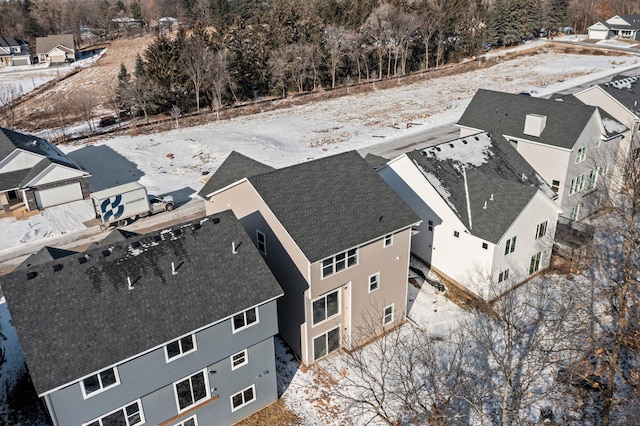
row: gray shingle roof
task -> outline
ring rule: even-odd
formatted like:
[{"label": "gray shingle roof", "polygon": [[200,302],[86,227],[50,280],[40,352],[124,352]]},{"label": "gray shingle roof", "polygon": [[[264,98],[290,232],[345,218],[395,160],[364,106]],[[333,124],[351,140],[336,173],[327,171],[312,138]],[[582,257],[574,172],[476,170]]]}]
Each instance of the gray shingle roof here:
[{"label": "gray shingle roof", "polygon": [[[42,394],[125,359],[159,346],[180,336],[282,295],[282,290],[241,225],[229,210],[191,224],[179,225],[165,231],[114,241],[112,245],[93,247],[85,252],[18,270],[4,276],[0,280],[36,391]],[[236,242],[237,254],[232,254],[232,242]],[[176,265],[177,275],[172,274],[172,261]],[[128,290],[128,277],[135,288]]]},{"label": "gray shingle roof", "polygon": [[47,158],[52,162],[85,171],[77,164],[70,159],[53,144],[46,140],[38,137],[13,131],[6,128],[0,127],[0,161],[17,149],[20,149],[40,155]]},{"label": "gray shingle roof", "polygon": [[388,159],[374,154],[369,153],[367,154],[366,154],[364,158],[374,169],[379,167],[385,164],[389,161]]},{"label": "gray shingle roof", "polygon": [[357,152],[352,151],[310,161],[248,178],[251,183],[306,256],[312,263],[419,222],[420,219]]},{"label": "gray shingle roof", "polygon": [[37,252],[33,254],[23,261],[15,270],[25,270],[35,266],[41,265],[45,264],[54,260],[60,259],[77,253],[77,252],[69,250],[58,248],[53,247],[45,246]]},{"label": "gray shingle roof", "polygon": [[[457,124],[462,126],[485,131],[495,135],[505,135],[568,149],[572,149],[587,123],[597,109],[595,107],[533,97],[479,89],[460,119]],[[534,114],[546,116],[546,126],[539,137],[524,134],[525,121],[528,114]]]},{"label": "gray shingle roof", "polygon": [[51,35],[44,37],[36,37],[36,53],[38,54],[49,53],[53,49],[59,45],[61,45],[71,50],[75,50],[75,42],[73,34],[63,34],[61,35]]},{"label": "gray shingle roof", "polygon": [[274,170],[274,168],[243,155],[235,151],[232,151],[210,179],[209,179],[198,194],[203,198],[207,200],[209,195],[241,179]]},{"label": "gray shingle roof", "polygon": [[486,132],[475,135],[450,141],[422,150],[410,151],[407,155],[470,231],[473,235],[496,244],[539,189],[550,198],[555,199],[556,195],[544,181],[510,144],[502,138],[491,138]]},{"label": "gray shingle roof", "polygon": [[640,29],[640,14],[629,14],[627,15],[619,15],[622,19],[628,23],[628,25],[609,24],[610,27],[614,29],[636,29],[636,30]]},{"label": "gray shingle roof", "polygon": [[[618,135],[628,130],[629,130],[625,125],[621,123],[603,109],[597,108],[605,128],[606,137],[610,138]],[[571,94],[567,95],[552,96],[552,99],[563,102],[571,103],[581,105],[587,105],[576,97]]]},{"label": "gray shingle roof", "polygon": [[20,183],[25,180],[25,178],[29,173],[31,169],[25,169],[4,173],[0,173],[0,191],[5,191],[18,189],[20,187]]},{"label": "gray shingle roof", "polygon": [[625,107],[636,115],[640,117],[640,76],[614,76],[609,83],[600,84],[599,87],[623,105]]}]

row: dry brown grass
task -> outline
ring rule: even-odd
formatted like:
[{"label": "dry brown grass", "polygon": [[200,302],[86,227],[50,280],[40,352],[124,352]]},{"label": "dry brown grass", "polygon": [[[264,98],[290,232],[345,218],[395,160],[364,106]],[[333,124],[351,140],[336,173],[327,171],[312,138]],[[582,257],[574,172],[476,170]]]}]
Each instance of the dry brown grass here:
[{"label": "dry brown grass", "polygon": [[281,399],[237,423],[236,426],[284,426],[301,425],[302,423],[300,418],[286,407],[282,399]]}]

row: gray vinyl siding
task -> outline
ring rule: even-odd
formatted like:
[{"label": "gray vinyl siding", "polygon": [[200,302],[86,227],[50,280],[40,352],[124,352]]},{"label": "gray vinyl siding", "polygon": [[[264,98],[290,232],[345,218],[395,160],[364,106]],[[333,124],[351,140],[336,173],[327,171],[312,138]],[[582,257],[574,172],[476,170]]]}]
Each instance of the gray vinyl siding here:
[{"label": "gray vinyl siding", "polygon": [[302,356],[301,335],[301,326],[305,320],[305,292],[310,286],[297,267],[286,250],[259,211],[257,211],[239,220],[252,240],[256,244],[255,238],[256,230],[260,230],[265,235],[267,244],[267,254],[264,258],[269,268],[284,291],[284,295],[278,299],[279,325],[280,334],[298,356]]},{"label": "gray vinyl siding", "polygon": [[[259,323],[233,334],[230,319],[196,333],[197,350],[171,362],[166,362],[164,346],[117,366],[120,381],[119,385],[84,400],[80,383],[73,384],[50,394],[49,398],[58,424],[67,426],[80,425],[126,405],[141,398],[146,424],[157,424],[179,414],[172,383],[204,369],[215,370],[216,374],[208,374],[210,389],[217,388],[211,395],[220,394],[220,399],[203,407],[202,416],[210,412],[215,413],[215,424],[230,423],[239,415],[245,416],[276,399],[278,394],[275,379],[275,359],[273,347],[273,336],[278,333],[277,322],[276,301],[272,301],[259,307]],[[257,400],[232,414],[229,396],[255,383]],[[248,348],[249,364],[232,371],[229,356]],[[199,415],[200,424],[214,424],[207,421]]]}]

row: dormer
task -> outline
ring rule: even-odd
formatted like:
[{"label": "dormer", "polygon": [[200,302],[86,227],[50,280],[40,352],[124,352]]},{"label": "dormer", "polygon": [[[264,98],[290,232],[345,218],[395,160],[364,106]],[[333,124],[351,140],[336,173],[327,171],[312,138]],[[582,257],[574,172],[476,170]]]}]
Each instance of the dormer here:
[{"label": "dormer", "polygon": [[533,114],[527,114],[525,122],[524,130],[524,134],[529,136],[540,137],[546,125],[546,121],[547,117],[543,115]]}]

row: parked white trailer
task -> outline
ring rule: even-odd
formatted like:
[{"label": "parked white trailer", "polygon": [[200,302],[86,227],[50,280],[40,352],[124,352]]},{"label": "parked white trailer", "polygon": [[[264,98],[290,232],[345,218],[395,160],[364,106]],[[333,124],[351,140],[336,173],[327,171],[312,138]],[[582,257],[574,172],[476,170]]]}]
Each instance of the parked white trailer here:
[{"label": "parked white trailer", "polygon": [[99,191],[91,194],[92,199],[97,218],[102,221],[101,228],[106,230],[110,225],[125,226],[131,220],[161,211],[171,211],[175,208],[173,197],[169,196],[163,197],[149,197],[146,188],[142,185],[136,182],[133,182]]}]

